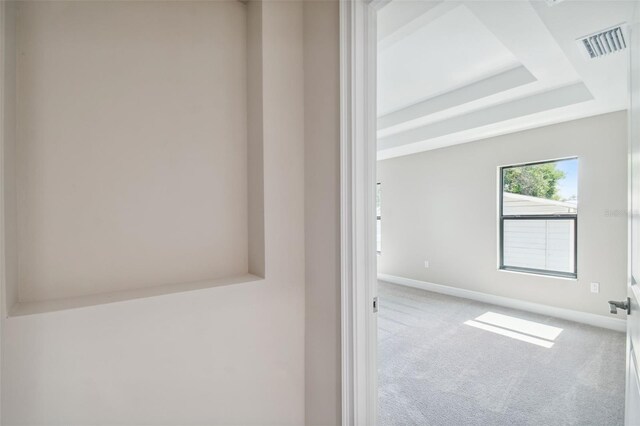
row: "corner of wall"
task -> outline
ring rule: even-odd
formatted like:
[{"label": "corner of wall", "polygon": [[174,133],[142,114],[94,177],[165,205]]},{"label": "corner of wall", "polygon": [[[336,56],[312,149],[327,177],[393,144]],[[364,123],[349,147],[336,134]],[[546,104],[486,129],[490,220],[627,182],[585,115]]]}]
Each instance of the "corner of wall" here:
[{"label": "corner of wall", "polygon": [[303,1],[304,14],[305,170],[305,331],[305,423],[309,425],[336,425],[341,423],[341,344],[340,311],[340,101],[339,66],[339,1]]},{"label": "corner of wall", "polygon": [[247,8],[247,92],[248,98],[247,102],[248,112],[247,116],[248,144],[247,151],[248,181],[248,273],[265,278],[264,195],[263,115],[263,76],[262,35],[262,1],[247,1]]}]

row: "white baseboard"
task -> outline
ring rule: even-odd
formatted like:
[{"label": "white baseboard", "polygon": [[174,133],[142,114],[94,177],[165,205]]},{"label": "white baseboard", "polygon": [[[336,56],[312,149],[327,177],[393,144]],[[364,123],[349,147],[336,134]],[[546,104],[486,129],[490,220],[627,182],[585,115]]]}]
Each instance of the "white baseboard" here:
[{"label": "white baseboard", "polygon": [[561,308],[499,296],[443,285],[437,284],[401,277],[384,274],[378,274],[378,279],[392,283],[416,288],[457,297],[469,299],[487,303],[530,312],[559,318],[622,332],[626,332],[626,320]]}]

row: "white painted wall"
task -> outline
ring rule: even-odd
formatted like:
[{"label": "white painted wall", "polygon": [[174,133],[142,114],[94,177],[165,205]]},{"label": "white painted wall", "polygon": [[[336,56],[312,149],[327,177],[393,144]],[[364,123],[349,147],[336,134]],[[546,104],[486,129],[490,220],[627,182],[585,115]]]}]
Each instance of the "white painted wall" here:
[{"label": "white painted wall", "polygon": [[[379,180],[382,184],[382,252],[378,259],[378,269],[380,273],[440,284],[595,314],[608,315],[607,300],[623,300],[626,294],[627,246],[627,128],[626,111],[608,114],[382,161],[378,163]],[[498,166],[568,157],[579,157],[578,280],[571,280],[498,271]],[[600,294],[590,294],[589,282],[600,282]],[[424,260],[429,260],[429,269],[424,267]]]},{"label": "white painted wall", "polygon": [[84,425],[91,424],[172,424],[303,424],[305,405],[304,353],[305,349],[304,133],[303,70],[303,5],[299,2],[265,2],[262,8],[262,68],[263,96],[265,269],[267,278],[260,281],[27,316],[2,318],[2,424]]}]

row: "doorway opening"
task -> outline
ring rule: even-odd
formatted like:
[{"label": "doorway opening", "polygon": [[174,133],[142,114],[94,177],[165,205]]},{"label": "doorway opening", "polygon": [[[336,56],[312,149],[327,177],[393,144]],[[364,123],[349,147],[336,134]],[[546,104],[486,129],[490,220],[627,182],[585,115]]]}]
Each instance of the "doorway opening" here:
[{"label": "doorway opening", "polygon": [[376,6],[376,210],[376,244],[377,276],[377,424],[577,424],[625,424],[626,341],[627,315],[608,301],[626,301],[630,274],[629,239],[634,240],[629,214],[629,140],[634,121],[629,68],[636,1],[390,1]]}]

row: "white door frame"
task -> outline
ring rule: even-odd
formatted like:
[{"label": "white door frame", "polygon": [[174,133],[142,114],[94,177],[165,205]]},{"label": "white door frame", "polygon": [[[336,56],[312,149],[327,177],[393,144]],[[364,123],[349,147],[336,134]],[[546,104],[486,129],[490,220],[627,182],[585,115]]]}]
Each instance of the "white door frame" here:
[{"label": "white door frame", "polygon": [[386,1],[382,0],[340,0],[341,155],[341,260],[342,378],[342,425],[375,425],[377,421],[377,327],[373,304],[376,293],[376,245],[375,216],[376,155],[376,12]]}]

